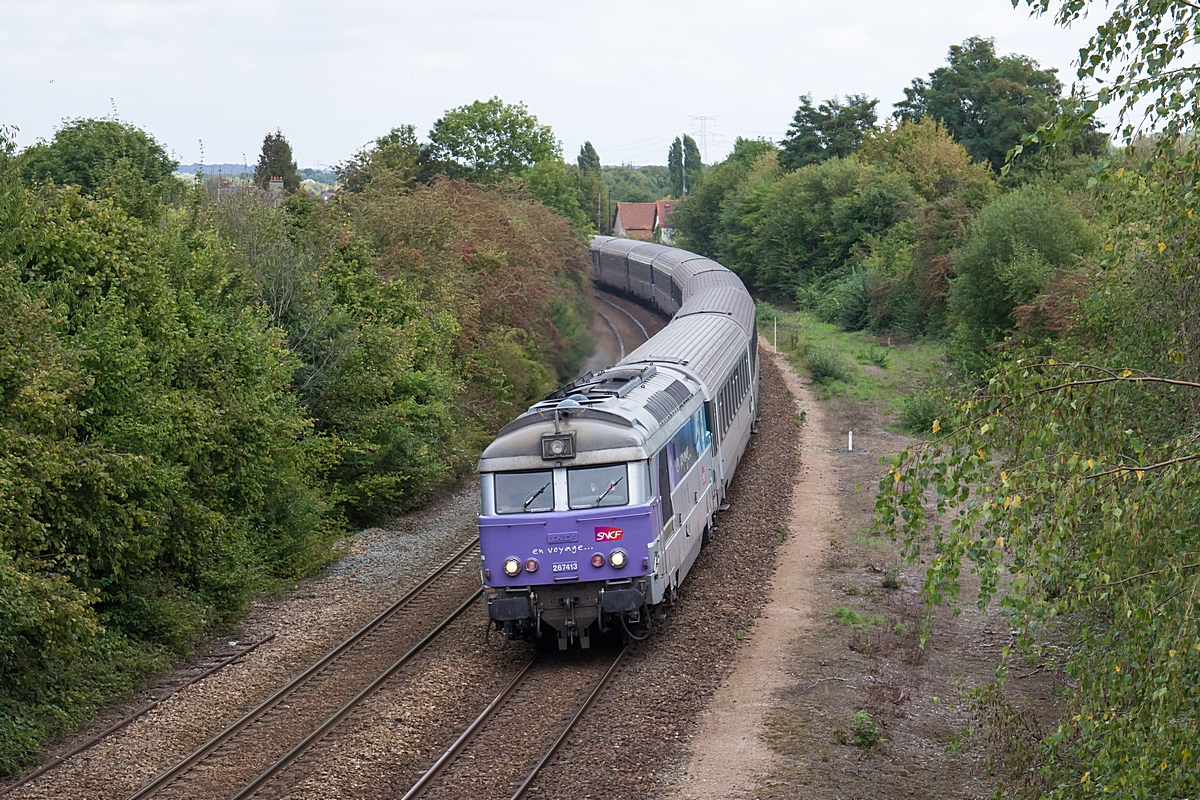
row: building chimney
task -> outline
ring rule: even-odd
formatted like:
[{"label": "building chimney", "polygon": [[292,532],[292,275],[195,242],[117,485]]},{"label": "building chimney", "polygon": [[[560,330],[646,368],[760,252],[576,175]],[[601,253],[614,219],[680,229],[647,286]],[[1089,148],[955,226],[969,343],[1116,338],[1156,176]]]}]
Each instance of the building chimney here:
[{"label": "building chimney", "polygon": [[269,191],[272,196],[277,199],[282,197],[284,190],[284,181],[282,177],[271,177],[269,180]]}]

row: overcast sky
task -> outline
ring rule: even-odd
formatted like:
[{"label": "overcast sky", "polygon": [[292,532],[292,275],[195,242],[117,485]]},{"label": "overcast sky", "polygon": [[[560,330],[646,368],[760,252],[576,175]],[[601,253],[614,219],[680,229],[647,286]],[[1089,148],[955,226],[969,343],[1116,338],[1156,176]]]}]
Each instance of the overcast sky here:
[{"label": "overcast sky", "polygon": [[147,129],[183,163],[209,163],[255,163],[264,133],[280,128],[291,143],[300,167],[331,166],[395,125],[412,122],[423,134],[445,109],[496,95],[509,102],[522,101],[561,138],[568,160],[590,138],[605,163],[665,164],[669,140],[686,131],[699,138],[699,124],[692,116],[710,116],[706,161],[721,158],[738,135],[781,137],[803,92],[820,99],[860,92],[880,98],[884,117],[913,77],[926,75],[944,61],[948,46],[973,35],[995,37],[1000,53],[1021,52],[1056,68],[1067,85],[1075,73],[1070,64],[1095,23],[1067,31],[1012,6],[1010,0],[778,0],[631,2],[452,0],[419,3],[377,0],[215,0],[204,2],[77,0],[0,0],[0,42],[5,75],[0,85],[0,124],[17,125],[20,146],[51,136],[64,119],[112,114]]}]

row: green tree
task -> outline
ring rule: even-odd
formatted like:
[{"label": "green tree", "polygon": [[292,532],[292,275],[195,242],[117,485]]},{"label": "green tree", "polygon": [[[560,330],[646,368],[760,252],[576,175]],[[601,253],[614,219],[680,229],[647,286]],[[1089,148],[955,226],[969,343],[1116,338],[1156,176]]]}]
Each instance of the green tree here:
[{"label": "green tree", "polygon": [[[1003,616],[1016,639],[996,660],[996,681],[973,695],[974,712],[997,774],[996,796],[1066,799],[1192,797],[1200,792],[1195,725],[1200,702],[1200,562],[1195,531],[1200,527],[1200,302],[1197,140],[1191,135],[1200,119],[1192,44],[1200,32],[1200,8],[1188,0],[1129,0],[1102,5],[1084,0],[1030,0],[1034,13],[1051,12],[1061,26],[1078,25],[1086,13],[1100,16],[1098,28],[1081,51],[1077,75],[1090,92],[1066,98],[1061,116],[1030,135],[1024,147],[1063,146],[1105,108],[1117,110],[1125,149],[1107,155],[1091,174],[1091,204],[1105,245],[1049,285],[1029,305],[1057,319],[1059,337],[999,356],[992,369],[931,427],[932,441],[918,443],[892,458],[879,485],[877,525],[896,532],[926,577],[921,592],[930,609],[972,601]],[[1049,262],[1037,241],[1041,227],[1061,227],[1030,212],[1028,222],[1016,221],[1026,253],[987,273],[997,293],[1032,287],[1027,279],[1043,269],[1032,253]],[[1052,703],[1033,710],[1019,698],[1028,693],[1012,678],[1033,662],[1054,686],[1070,687]],[[995,245],[1011,237],[997,219]],[[1042,725],[1026,726],[1023,721],[1048,712]],[[975,245],[981,264],[990,259],[985,247]],[[964,599],[964,584],[979,588]]]},{"label": "green tree", "polygon": [[[524,172],[523,177],[537,201],[557,212],[579,230],[594,232],[590,222],[593,210],[590,196],[585,197],[585,175],[576,167],[566,164],[560,159],[548,159],[537,164]],[[591,181],[598,184],[597,176],[592,175]],[[586,188],[593,188],[590,182]]]},{"label": "green tree", "polygon": [[683,149],[683,161],[682,166],[684,182],[684,193],[690,192],[700,186],[703,167],[700,151],[694,139],[685,134],[682,141]]},{"label": "green tree", "polygon": [[550,127],[539,123],[523,103],[506,104],[498,96],[449,110],[435,122],[429,134],[430,143],[423,154],[427,174],[441,174],[482,183],[490,183],[506,177],[518,176],[539,162],[561,158],[561,148]]},{"label": "green tree", "polygon": [[254,174],[254,182],[261,189],[267,190],[271,178],[282,178],[285,191],[291,193],[299,190],[300,178],[298,169],[293,157],[291,146],[278,128],[274,134],[268,133],[264,138],[258,162]]},{"label": "green tree", "polygon": [[[701,185],[674,208],[673,223],[680,234],[680,245],[693,251],[714,258],[721,258],[721,226],[722,208],[728,196],[736,190],[746,178],[758,158],[765,154],[778,152],[776,146],[770,141],[738,137],[730,154],[723,161],[708,168]],[[726,265],[734,268],[733,262]]]},{"label": "green tree", "polygon": [[671,196],[670,170],[661,166],[646,166],[635,168],[630,165],[623,166],[607,166],[602,169],[602,176],[611,201],[634,202],[649,202]]},{"label": "green tree", "polygon": [[112,178],[119,165],[132,172],[147,187],[155,186],[171,176],[178,164],[153,137],[136,127],[116,120],[104,119],[76,119],[58,130],[50,143],[39,142],[22,152],[18,169],[26,184],[53,182],[57,184],[78,186],[83,194],[91,196],[98,194],[102,186]]},{"label": "green tree", "polygon": [[780,161],[788,169],[795,169],[830,158],[847,156],[853,152],[874,127],[877,118],[875,109],[879,101],[860,94],[848,95],[844,104],[834,97],[814,108],[811,95],[801,95],[800,103],[781,145],[782,149]]},{"label": "green tree", "polygon": [[377,138],[373,144],[361,150],[344,163],[337,166],[335,171],[342,189],[352,193],[362,192],[372,181],[385,179],[404,189],[411,188],[415,183],[418,173],[420,149],[413,125],[403,125],[392,129],[387,135]]},{"label": "green tree", "polygon": [[945,127],[931,118],[926,117],[916,122],[905,120],[872,134],[862,145],[861,155],[865,160],[886,163],[890,168],[907,176],[915,191],[924,199],[931,202],[943,197],[955,196],[962,198],[970,207],[979,208],[995,196],[995,179],[988,166],[972,159],[963,146],[952,139]]},{"label": "green tree", "polygon": [[[1200,69],[1187,60],[1192,43],[1200,33],[1200,8],[1190,0],[1120,0],[1104,7],[1109,14],[1081,50],[1076,77],[1083,83],[1097,85],[1092,95],[1070,99],[1069,112],[1044,140],[1056,143],[1069,139],[1093,122],[1098,109],[1115,104],[1119,113],[1120,134],[1128,144],[1140,134],[1162,129],[1161,141],[1171,145],[1180,134],[1197,129],[1200,118]],[[1089,0],[1024,0],[1039,15],[1057,7],[1053,17],[1059,26],[1070,27],[1088,14],[1095,4]],[[1022,0],[1013,0],[1015,8]]]},{"label": "green tree", "polygon": [[1004,165],[1008,152],[1056,114],[1062,87],[1054,68],[1044,69],[1031,58],[1017,54],[997,56],[993,39],[971,37],[961,45],[951,45],[946,65],[933,70],[928,79],[917,78],[904,90],[906,98],[894,105],[898,119],[916,122],[925,116],[939,121],[974,159],[990,164],[998,173]]},{"label": "green tree", "polygon": [[753,255],[757,271],[752,283],[760,290],[791,297],[800,289],[840,277],[855,266],[851,258],[863,243],[886,236],[893,226],[915,218],[921,202],[905,178],[880,165],[865,164],[853,156],[826,160],[787,174],[779,180],[763,199],[753,231]]},{"label": "green tree", "polygon": [[979,211],[964,241],[953,253],[955,276],[951,283],[950,307],[951,323],[955,328],[950,348],[959,361],[977,372],[989,362],[981,357],[987,348],[1013,331],[1015,325],[1012,315],[1015,307],[1032,302],[1060,271],[1079,268],[1097,246],[1097,234],[1071,201],[1056,189],[1030,186],[1007,193]]},{"label": "green tree", "polygon": [[677,136],[670,147],[668,155],[668,168],[670,175],[670,192],[673,197],[681,199],[684,195],[684,157],[682,140]]},{"label": "green tree", "polygon": [[597,151],[590,141],[586,141],[581,147],[580,152],[577,158],[577,165],[580,170],[586,173],[590,172],[599,173],[601,169],[601,161]]}]

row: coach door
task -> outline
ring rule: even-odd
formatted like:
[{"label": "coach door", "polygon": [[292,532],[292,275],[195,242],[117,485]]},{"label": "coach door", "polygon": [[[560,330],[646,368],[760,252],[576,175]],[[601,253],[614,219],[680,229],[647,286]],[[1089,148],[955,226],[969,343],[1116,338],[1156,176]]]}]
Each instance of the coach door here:
[{"label": "coach door", "polygon": [[669,587],[675,583],[675,576],[681,561],[681,531],[672,498],[671,466],[669,452],[669,447],[664,447],[655,458],[658,487],[662,503],[662,533],[660,557],[662,561],[658,575],[662,576],[664,587]]}]

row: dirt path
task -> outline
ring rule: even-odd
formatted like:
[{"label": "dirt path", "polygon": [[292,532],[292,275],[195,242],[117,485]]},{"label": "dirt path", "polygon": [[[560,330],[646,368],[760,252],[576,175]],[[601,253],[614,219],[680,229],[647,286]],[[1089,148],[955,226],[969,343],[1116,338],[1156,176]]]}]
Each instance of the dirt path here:
[{"label": "dirt path", "polygon": [[[719,689],[702,718],[700,731],[693,743],[693,755],[674,795],[681,800],[716,800],[751,795],[772,770],[775,755],[763,740],[764,719],[774,704],[773,695],[787,684],[786,663],[792,641],[814,626],[815,576],[839,506],[831,470],[832,448],[824,406],[814,399],[810,388],[802,384],[783,358],[772,354],[799,413],[806,414],[801,443],[801,469],[795,485],[787,541],[779,553],[771,600],[756,623],[748,649],[739,654],[740,663]],[[770,347],[762,340],[764,354]]]},{"label": "dirt path", "polygon": [[[975,798],[988,796],[996,779],[983,745],[963,733],[980,725],[972,716],[969,689],[990,683],[1000,651],[1013,640],[1004,619],[964,603],[957,615],[940,609],[932,624],[932,637],[922,649],[919,641],[926,610],[919,593],[926,564],[906,563],[896,542],[873,534],[874,489],[881,469],[878,458],[913,443],[911,439],[887,430],[888,414],[879,404],[838,397],[824,399],[784,361],[763,348],[765,358],[774,358],[803,418],[800,467],[796,471],[787,540],[780,550],[766,608],[704,713],[687,762],[669,781],[674,800],[833,798],[847,800],[893,798]],[[1008,683],[1007,700],[1028,708],[1053,708],[1051,686],[1033,670]],[[974,598],[975,576],[964,575],[964,598]],[[854,430],[854,452],[846,452],[846,430]]]}]

